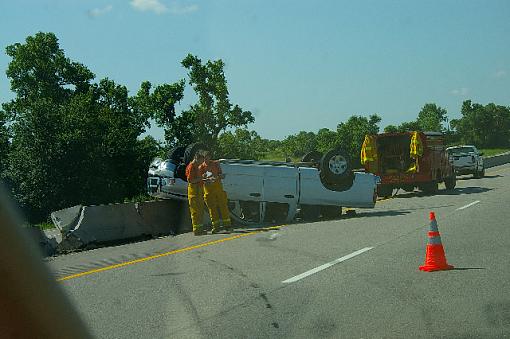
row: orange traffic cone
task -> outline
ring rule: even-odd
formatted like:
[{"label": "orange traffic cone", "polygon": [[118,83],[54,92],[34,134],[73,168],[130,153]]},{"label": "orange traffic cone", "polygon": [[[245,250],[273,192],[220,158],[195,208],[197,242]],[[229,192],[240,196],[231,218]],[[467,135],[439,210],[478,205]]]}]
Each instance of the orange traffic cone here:
[{"label": "orange traffic cone", "polygon": [[429,271],[450,270],[455,268],[447,263],[443,247],[434,212],[430,212],[430,230],[428,234],[429,239],[426,250],[426,257],[424,265],[418,268],[422,271]]}]

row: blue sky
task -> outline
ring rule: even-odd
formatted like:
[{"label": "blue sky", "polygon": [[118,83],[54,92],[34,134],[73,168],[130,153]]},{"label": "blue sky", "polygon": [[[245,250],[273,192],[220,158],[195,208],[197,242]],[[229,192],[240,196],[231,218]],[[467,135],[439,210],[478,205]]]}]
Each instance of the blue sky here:
[{"label": "blue sky", "polygon": [[[142,81],[148,80],[155,84],[175,82],[187,75],[179,63],[187,53],[197,54],[202,60],[222,58],[226,63],[226,72],[232,102],[254,113],[257,122],[249,126],[264,137],[280,139],[302,130],[315,132],[322,127],[333,129],[352,114],[365,115],[376,113],[383,118],[381,127],[414,119],[422,106],[429,101],[447,108],[450,118],[458,117],[462,101],[468,99],[484,104],[491,102],[510,106],[510,1],[441,0],[437,1],[273,1],[113,0],[31,0],[0,2],[0,45],[2,49],[39,31],[55,33],[68,57],[85,64],[100,78],[107,77],[127,86],[134,94]],[[4,102],[12,98],[5,72],[10,58],[0,53],[0,101]],[[178,110],[186,109],[195,99],[189,86]],[[153,127],[148,133],[161,139],[162,131]]]}]

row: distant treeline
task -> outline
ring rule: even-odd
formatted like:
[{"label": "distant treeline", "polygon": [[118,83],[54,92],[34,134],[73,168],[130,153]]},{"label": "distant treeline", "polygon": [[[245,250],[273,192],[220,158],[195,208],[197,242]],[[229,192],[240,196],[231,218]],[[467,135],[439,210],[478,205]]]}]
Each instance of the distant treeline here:
[{"label": "distant treeline", "polygon": [[[380,117],[375,114],[367,117],[354,115],[331,130],[324,127],[315,133],[303,131],[280,140],[264,140],[254,131],[248,130],[248,125],[255,121],[252,113],[230,103],[223,60],[202,62],[198,57],[188,54],[180,63],[188,72],[187,78],[154,87],[147,81],[143,82],[135,95],[130,96],[126,87],[106,78],[95,81],[95,75],[85,66],[66,57],[54,33],[38,33],[26,38],[25,42],[7,46],[6,53],[11,59],[6,72],[15,95],[14,99],[3,104],[0,113],[0,177],[7,185],[32,222],[44,221],[51,211],[79,204],[99,204],[143,198],[147,170],[150,162],[156,156],[165,157],[168,150],[177,145],[185,145],[198,141],[207,144],[217,157],[250,159],[297,160],[308,152],[316,150],[324,152],[332,148],[340,147],[350,154],[355,164],[359,162],[359,152],[365,134],[380,133]],[[433,103],[425,104],[415,120],[396,126],[387,126],[384,131],[424,130],[445,132],[449,143],[463,142],[489,148],[510,147],[510,108],[493,104],[483,105],[465,101],[461,107],[462,118],[446,124],[447,111]],[[182,112],[176,113],[175,105],[182,100],[187,82],[198,96],[197,102]],[[161,143],[150,137],[140,138],[152,121],[164,130],[165,140]]]}]

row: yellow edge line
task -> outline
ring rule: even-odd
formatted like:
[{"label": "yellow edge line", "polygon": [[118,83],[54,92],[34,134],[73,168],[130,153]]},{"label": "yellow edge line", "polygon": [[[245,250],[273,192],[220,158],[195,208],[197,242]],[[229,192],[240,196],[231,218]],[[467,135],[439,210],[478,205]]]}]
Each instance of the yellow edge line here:
[{"label": "yellow edge line", "polygon": [[72,279],[118,268],[139,263],[148,261],[167,256],[171,255],[185,252],[200,248],[217,244],[247,236],[255,234],[261,231],[273,230],[281,228],[283,225],[281,226],[275,226],[263,228],[259,229],[259,230],[230,237],[220,239],[208,242],[175,250],[134,260],[121,263],[87,271],[67,276],[57,279],[58,282]]}]

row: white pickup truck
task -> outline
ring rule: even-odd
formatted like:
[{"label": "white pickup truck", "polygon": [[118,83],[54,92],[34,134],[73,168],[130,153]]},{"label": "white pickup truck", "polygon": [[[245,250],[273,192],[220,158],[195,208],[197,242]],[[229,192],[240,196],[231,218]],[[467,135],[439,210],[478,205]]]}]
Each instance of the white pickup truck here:
[{"label": "white pickup truck", "polygon": [[[338,151],[331,151],[322,157],[320,163],[315,162],[294,164],[290,163],[246,160],[234,160],[220,159],[221,170],[225,175],[223,185],[228,197],[231,216],[238,223],[246,225],[268,222],[291,222],[299,212],[301,217],[306,220],[312,220],[321,217],[332,218],[340,215],[342,207],[374,208],[376,199],[377,176],[367,173],[351,171],[346,157]],[[158,198],[169,199],[187,200],[187,183],[182,174],[182,170],[192,157],[190,152],[184,156],[172,154],[168,160],[154,159],[148,172],[147,187],[149,194]],[[325,167],[320,171],[318,165]]]},{"label": "white pickup truck", "polygon": [[482,178],[485,174],[485,169],[483,159],[482,157],[483,153],[478,151],[476,147],[471,145],[463,145],[461,146],[456,146],[447,148],[448,153],[451,161],[452,161],[455,172],[457,175],[472,174],[476,178]]}]

